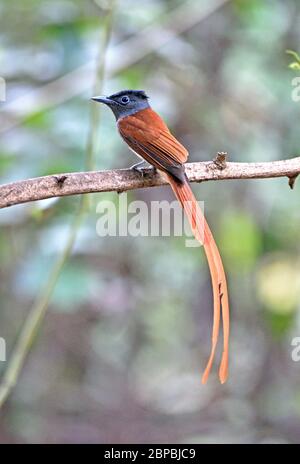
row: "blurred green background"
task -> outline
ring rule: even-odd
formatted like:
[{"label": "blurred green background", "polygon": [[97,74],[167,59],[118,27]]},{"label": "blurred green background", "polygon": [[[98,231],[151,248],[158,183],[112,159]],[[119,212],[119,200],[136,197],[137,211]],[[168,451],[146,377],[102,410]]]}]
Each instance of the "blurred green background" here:
[{"label": "blurred green background", "polygon": [[[90,213],[80,230],[73,253],[62,272],[45,319],[24,366],[16,387],[0,413],[0,443],[271,443],[296,443],[300,436],[300,363],[291,361],[292,339],[300,335],[299,184],[291,192],[286,178],[262,180],[211,182],[192,186],[197,198],[204,201],[206,214],[224,258],[230,289],[232,323],[229,383],[223,386],[218,383],[216,367],[206,387],[199,381],[209,353],[212,318],[212,300],[210,280],[203,250],[186,248],[179,237],[98,237],[96,233],[96,204],[103,199],[118,201],[117,193],[93,195]],[[230,161],[271,161],[299,155],[299,104],[291,100],[292,80],[298,74],[287,66],[292,62],[285,49],[300,50],[300,3],[296,0],[277,1],[241,0],[221,1],[120,0],[115,3],[113,29],[106,56],[106,71],[103,86],[105,94],[125,88],[144,88],[151,97],[151,103],[190,152],[190,161],[212,159],[218,151],[228,151]],[[7,82],[7,103],[0,103],[0,183],[48,174],[84,170],[96,61],[103,59],[103,47],[99,55],[99,39],[111,15],[112,3],[107,0],[12,0],[0,2],[0,74]],[[6,339],[8,360],[24,320],[63,248],[80,201],[79,196],[12,207],[0,212],[0,336]],[[96,169],[128,167],[136,161],[117,135],[113,114],[101,106]],[[174,199],[167,187],[130,192],[129,198],[146,200]],[[142,39],[149,27],[152,39]],[[0,362],[1,376],[8,363]]]}]

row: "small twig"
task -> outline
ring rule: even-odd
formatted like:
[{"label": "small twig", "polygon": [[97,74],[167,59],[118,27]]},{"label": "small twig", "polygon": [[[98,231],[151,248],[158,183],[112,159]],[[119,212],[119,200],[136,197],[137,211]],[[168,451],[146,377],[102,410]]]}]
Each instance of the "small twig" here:
[{"label": "small twig", "polygon": [[214,164],[221,170],[226,168],[227,162],[226,164],[227,156],[227,152],[218,152],[216,157],[213,160]]},{"label": "small twig", "polygon": [[58,176],[54,176],[54,177],[56,181],[58,186],[61,187],[62,187],[64,183],[67,178],[67,176],[65,175],[60,175]]},{"label": "small twig", "polygon": [[293,176],[288,176],[289,180],[288,181],[289,188],[290,187],[293,191],[295,183],[298,176],[298,174],[297,174]]}]

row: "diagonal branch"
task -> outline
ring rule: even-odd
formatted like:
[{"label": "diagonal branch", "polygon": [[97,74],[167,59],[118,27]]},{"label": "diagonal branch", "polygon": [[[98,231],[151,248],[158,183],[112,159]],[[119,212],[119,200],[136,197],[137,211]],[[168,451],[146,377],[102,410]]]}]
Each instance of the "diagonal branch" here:
[{"label": "diagonal branch", "polygon": [[[144,175],[129,169],[118,169],[120,170],[97,171],[66,173],[41,177],[15,182],[0,186],[0,209],[13,205],[55,197],[68,196],[89,193],[113,191],[120,192],[135,189],[165,185],[166,181],[159,173],[154,174],[151,169],[145,171]],[[300,157],[278,161],[258,163],[242,163],[226,162],[220,163],[218,159],[213,161],[186,164],[186,172],[191,182],[198,182],[214,180],[241,179],[256,179],[282,177],[288,177],[291,188],[294,180],[300,173]]]},{"label": "diagonal branch", "polygon": [[[64,266],[70,256],[80,228],[88,210],[89,205],[87,196],[82,196],[79,208],[75,216],[64,246],[57,259],[50,271],[48,278],[42,287],[22,326],[14,348],[12,352],[0,384],[0,408],[2,407],[18,380],[19,376],[31,347],[45,316],[50,301],[57,282]],[[98,92],[103,87],[107,59],[106,54],[111,35],[116,6],[116,0],[110,2],[99,39],[99,48],[100,54],[95,78],[95,91]],[[87,168],[92,169],[96,149],[97,131],[99,120],[99,114],[96,108],[91,107],[90,128],[87,140],[86,161]],[[61,177],[57,184],[61,185],[63,177]],[[10,188],[3,197],[9,196]]]}]

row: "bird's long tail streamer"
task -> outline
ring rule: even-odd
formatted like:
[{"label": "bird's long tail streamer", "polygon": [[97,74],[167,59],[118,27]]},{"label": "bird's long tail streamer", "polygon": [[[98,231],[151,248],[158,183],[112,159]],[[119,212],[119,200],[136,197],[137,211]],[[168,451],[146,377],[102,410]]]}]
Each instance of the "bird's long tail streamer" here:
[{"label": "bird's long tail streamer", "polygon": [[221,257],[211,231],[206,221],[203,213],[194,195],[188,182],[180,183],[172,177],[168,175],[168,180],[178,200],[181,204],[186,214],[195,238],[203,245],[209,266],[212,284],[214,305],[211,352],[204,372],[202,378],[202,383],[206,383],[210,373],[214,359],[217,345],[220,326],[220,316],[222,310],[223,336],[223,351],[219,371],[219,378],[221,383],[226,383],[228,372],[229,340],[229,330],[230,326],[229,313],[229,304],[227,286],[225,274]]}]

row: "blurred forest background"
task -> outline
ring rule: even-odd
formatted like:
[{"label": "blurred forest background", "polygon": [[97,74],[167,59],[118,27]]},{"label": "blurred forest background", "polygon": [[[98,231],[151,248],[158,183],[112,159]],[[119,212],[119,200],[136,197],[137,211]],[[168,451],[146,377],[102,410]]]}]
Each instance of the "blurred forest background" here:
[{"label": "blurred forest background", "polygon": [[[211,182],[192,186],[198,199],[205,201],[205,211],[223,255],[228,274],[232,313],[230,372],[228,384],[220,386],[215,369],[206,387],[199,381],[209,353],[212,318],[212,299],[210,281],[203,250],[186,248],[182,237],[98,237],[96,233],[96,204],[103,199],[118,201],[117,193],[91,195],[90,213],[82,224],[71,257],[64,266],[45,317],[16,386],[0,413],[0,443],[9,443],[293,443],[300,440],[300,363],[291,361],[292,338],[300,335],[300,228],[299,185],[290,191],[287,179]],[[106,62],[102,92],[107,94],[125,88],[144,88],[151,97],[151,103],[190,152],[190,161],[211,160],[218,151],[228,151],[230,161],[271,161],[300,155],[299,126],[299,104],[291,99],[292,79],[298,75],[288,67],[291,60],[285,49],[300,50],[300,1],[218,0],[185,1],[173,0],[117,1],[100,0],[0,0],[0,75],[7,83],[6,102],[0,103],[0,183],[55,173],[84,170],[90,121],[96,62]],[[79,196],[18,206],[0,211],[0,336],[6,339],[8,362],[23,323],[64,247],[80,202]],[[100,115],[95,168],[100,169],[128,167],[136,161],[117,135],[113,115],[99,104],[96,110]],[[129,198],[149,201],[174,198],[167,187],[130,192]],[[102,37],[113,17],[113,27],[106,53]],[[0,362],[1,377],[8,363]],[[143,34],[151,28],[151,41]]]}]

